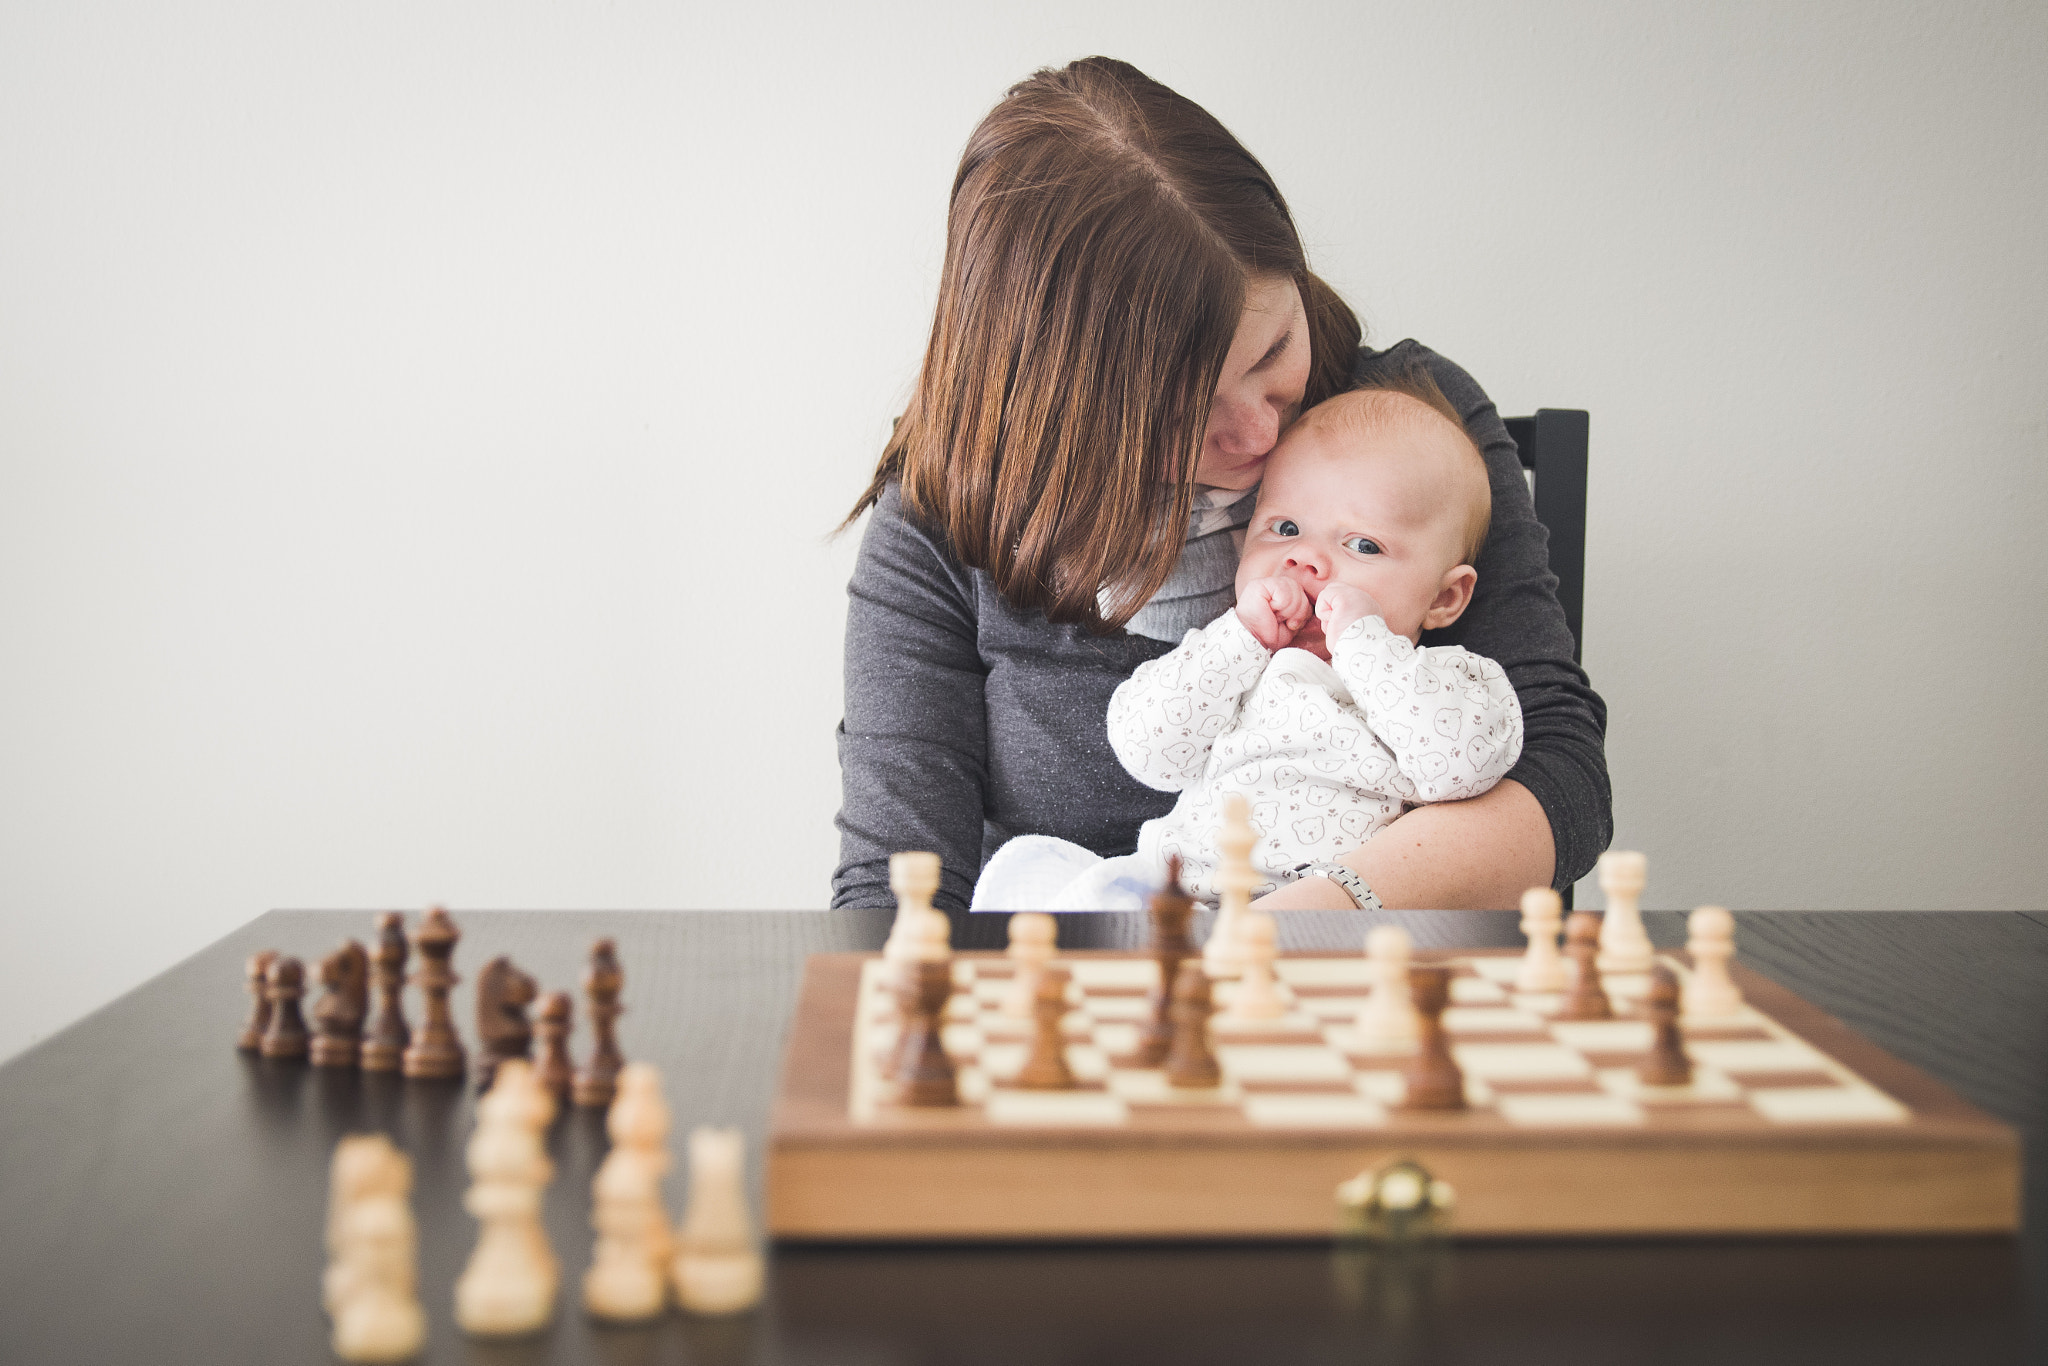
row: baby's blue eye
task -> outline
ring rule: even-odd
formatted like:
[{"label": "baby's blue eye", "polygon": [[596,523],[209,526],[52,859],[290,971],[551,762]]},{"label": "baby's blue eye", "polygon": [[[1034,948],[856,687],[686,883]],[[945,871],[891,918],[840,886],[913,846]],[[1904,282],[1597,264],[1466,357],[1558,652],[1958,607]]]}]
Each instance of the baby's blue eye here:
[{"label": "baby's blue eye", "polygon": [[1345,539],[1342,543],[1345,548],[1356,554],[1369,556],[1384,553],[1378,543],[1364,536],[1353,536]]},{"label": "baby's blue eye", "polygon": [[1290,519],[1283,519],[1277,521],[1273,527],[1274,534],[1283,537],[1294,537],[1300,535],[1300,530],[1297,524]]}]

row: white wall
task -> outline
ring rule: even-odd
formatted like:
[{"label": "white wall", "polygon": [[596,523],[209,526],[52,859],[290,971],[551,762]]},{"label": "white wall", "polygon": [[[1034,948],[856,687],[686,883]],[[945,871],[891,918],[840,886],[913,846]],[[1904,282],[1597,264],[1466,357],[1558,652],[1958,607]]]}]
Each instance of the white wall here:
[{"label": "white wall", "polygon": [[1099,51],[1124,56],[1213,109],[1276,171],[1326,272],[1385,342],[1415,334],[1469,366],[1508,410],[1580,405],[1594,412],[1587,662],[1609,701],[1619,839],[1652,852],[1652,906],[2040,907],[2031,861],[2048,808],[2042,703],[2048,282],[2048,10],[2029,5],[1386,4],[1052,3],[1003,17],[934,2],[855,16],[838,7],[115,3],[0,7],[0,1057],[17,1050],[270,906],[764,907],[822,905],[833,857],[842,590],[854,546],[821,539],[861,487],[928,326],[951,164],[978,114],[1033,67]]}]

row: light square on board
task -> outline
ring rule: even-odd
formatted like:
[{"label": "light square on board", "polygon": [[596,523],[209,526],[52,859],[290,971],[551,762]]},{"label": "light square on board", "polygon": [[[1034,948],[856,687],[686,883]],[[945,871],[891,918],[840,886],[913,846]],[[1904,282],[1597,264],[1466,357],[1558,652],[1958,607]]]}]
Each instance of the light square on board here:
[{"label": "light square on board", "polygon": [[1904,1123],[1910,1117],[1905,1107],[1878,1091],[1861,1087],[1816,1087],[1812,1088],[1784,1088],[1756,1091],[1750,1093],[1750,1105],[1767,1119],[1778,1124],[1882,1123]]},{"label": "light square on board", "polygon": [[1552,1043],[1491,1043],[1487,1044],[1452,1044],[1451,1049],[1454,1058],[1468,1077],[1531,1080],[1577,1078],[1591,1076],[1591,1068],[1584,1056],[1571,1048]]}]

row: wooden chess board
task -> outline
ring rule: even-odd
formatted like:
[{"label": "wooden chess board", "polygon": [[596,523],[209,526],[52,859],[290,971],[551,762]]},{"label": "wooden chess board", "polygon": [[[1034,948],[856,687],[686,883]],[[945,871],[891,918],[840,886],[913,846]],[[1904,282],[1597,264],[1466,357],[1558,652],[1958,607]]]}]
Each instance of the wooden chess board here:
[{"label": "wooden chess board", "polygon": [[[959,954],[944,1043],[959,1072],[960,1105],[917,1109],[890,1103],[879,1062],[897,1029],[883,961],[872,955],[817,955],[808,961],[771,1128],[767,1197],[771,1233],[787,1239],[1207,1238],[1328,1236],[1339,1228],[1338,1183],[1398,1160],[1413,1160],[1457,1190],[1454,1232],[1474,1236],[1993,1232],[2017,1228],[2019,1149],[2013,1132],[1769,980],[1736,967],[1747,1004],[1735,1017],[1681,1021],[1696,1074],[1688,1087],[1646,1088],[1633,1075],[1651,1040],[1637,1007],[1648,977],[1607,976],[1619,1019],[1571,1023],[1552,1018],[1562,998],[1517,993],[1513,951],[1417,952],[1417,963],[1449,963],[1454,973],[1444,1024],[1467,1083],[1466,1111],[1403,1111],[1402,1050],[1369,1044],[1352,1025],[1368,989],[1368,961],[1357,955],[1284,955],[1276,970],[1293,1003],[1284,1019],[1238,1023],[1219,1010],[1211,1030],[1224,1081],[1214,1090],[1178,1090],[1130,1059],[1157,970],[1149,956],[1065,953],[1074,983],[1064,1030],[1077,1089],[1033,1092],[1005,1084],[1024,1059],[1032,1025],[999,1009],[1012,967],[1000,954]],[[1683,977],[1683,955],[1659,955]]]}]

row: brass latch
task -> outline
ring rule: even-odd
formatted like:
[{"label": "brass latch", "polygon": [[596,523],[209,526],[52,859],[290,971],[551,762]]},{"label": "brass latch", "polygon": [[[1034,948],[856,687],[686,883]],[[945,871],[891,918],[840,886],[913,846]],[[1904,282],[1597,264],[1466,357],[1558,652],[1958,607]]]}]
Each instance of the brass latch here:
[{"label": "brass latch", "polygon": [[1448,1182],[1436,1178],[1414,1159],[1402,1158],[1344,1181],[1336,1189],[1339,1237],[1379,1242],[1412,1242],[1448,1235],[1457,1194]]}]

